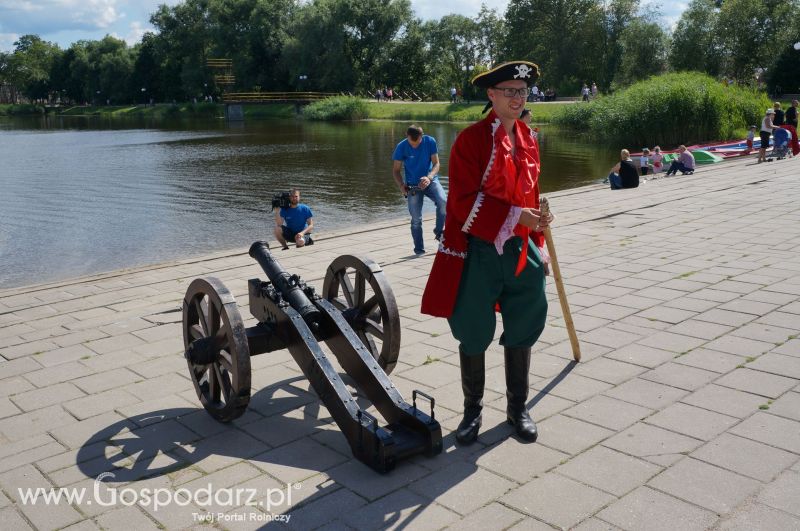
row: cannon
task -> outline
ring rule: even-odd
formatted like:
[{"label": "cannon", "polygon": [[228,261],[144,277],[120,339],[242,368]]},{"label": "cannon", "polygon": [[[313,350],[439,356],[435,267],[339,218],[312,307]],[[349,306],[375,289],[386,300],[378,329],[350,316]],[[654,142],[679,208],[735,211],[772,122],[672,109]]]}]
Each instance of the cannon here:
[{"label": "cannon", "polygon": [[[326,272],[321,296],[298,276],[287,273],[272,255],[266,242],[257,241],[250,248],[249,253],[261,266],[269,280],[252,279],[248,281],[249,311],[259,322],[250,328],[245,326],[232,293],[215,277],[198,278],[192,281],[183,300],[183,329],[185,353],[190,375],[200,402],[209,414],[220,422],[230,422],[245,413],[251,394],[250,357],[283,349],[288,350],[346,438],[355,457],[379,472],[389,472],[400,460],[419,454],[434,456],[442,451],[441,428],[434,415],[435,399],[421,391],[413,390],[411,405],[406,402],[387,376],[396,366],[400,348],[400,319],[393,293],[379,265],[370,259],[353,255],[343,255],[333,260]],[[325,343],[362,397],[370,401],[387,424],[381,427],[377,418],[361,407],[321,347],[320,342]],[[429,402],[429,414],[416,406],[419,398]]]}]

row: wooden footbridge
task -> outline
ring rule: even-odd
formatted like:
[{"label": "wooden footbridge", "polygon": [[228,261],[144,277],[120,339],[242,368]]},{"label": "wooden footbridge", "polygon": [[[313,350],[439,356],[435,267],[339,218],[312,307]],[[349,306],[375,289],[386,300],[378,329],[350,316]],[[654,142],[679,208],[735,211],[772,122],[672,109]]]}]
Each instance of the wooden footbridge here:
[{"label": "wooden footbridge", "polygon": [[302,105],[339,95],[339,93],[317,92],[231,92],[224,93],[222,99],[224,104],[283,104],[290,103]]}]

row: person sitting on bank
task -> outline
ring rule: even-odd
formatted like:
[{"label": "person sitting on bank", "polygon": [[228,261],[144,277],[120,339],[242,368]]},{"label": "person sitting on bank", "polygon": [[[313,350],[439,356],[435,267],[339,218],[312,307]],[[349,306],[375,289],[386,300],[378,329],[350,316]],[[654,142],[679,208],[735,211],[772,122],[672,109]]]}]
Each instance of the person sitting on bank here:
[{"label": "person sitting on bank", "polygon": [[635,188],[639,186],[639,173],[633,161],[631,160],[629,150],[623,148],[620,153],[620,162],[613,167],[608,177],[611,189],[614,190],[626,188]]},{"label": "person sitting on bank", "polygon": [[287,241],[294,241],[298,248],[308,245],[313,245],[313,241],[311,237],[311,233],[313,229],[313,214],[310,208],[306,205],[300,202],[300,193],[298,189],[292,189],[290,192],[290,208],[281,208],[275,211],[275,224],[274,235],[284,250],[289,249]]},{"label": "person sitting on bank", "polygon": [[693,174],[695,167],[695,160],[692,154],[683,144],[678,147],[679,157],[673,160],[666,174],[667,176],[674,175],[679,171],[684,175]]}]

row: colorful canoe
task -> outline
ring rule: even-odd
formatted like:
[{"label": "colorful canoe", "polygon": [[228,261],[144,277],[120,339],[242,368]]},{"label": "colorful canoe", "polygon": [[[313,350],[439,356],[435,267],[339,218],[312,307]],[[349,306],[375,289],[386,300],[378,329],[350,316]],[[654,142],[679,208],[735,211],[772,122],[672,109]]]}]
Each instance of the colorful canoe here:
[{"label": "colorful canoe", "polygon": [[[694,157],[697,164],[709,164],[721,162],[725,159],[719,154],[704,150],[694,150],[690,149],[690,151]],[[679,153],[664,153],[663,164],[667,167],[671,162],[679,157]]]}]

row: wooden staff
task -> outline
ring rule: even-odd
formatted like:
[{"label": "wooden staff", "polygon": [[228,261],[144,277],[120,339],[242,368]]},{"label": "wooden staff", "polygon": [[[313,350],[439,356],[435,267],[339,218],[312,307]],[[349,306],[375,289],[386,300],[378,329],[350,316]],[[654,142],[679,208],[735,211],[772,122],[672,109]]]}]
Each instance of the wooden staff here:
[{"label": "wooden staff", "polygon": [[[547,248],[550,256],[552,270],[558,294],[561,307],[568,333],[572,349],[573,355],[575,361],[580,361],[581,357],[580,347],[568,303],[555,248],[550,228],[547,226],[543,231],[545,236]],[[547,217],[550,212],[548,201],[546,197],[540,197],[540,209],[542,217]]]}]

